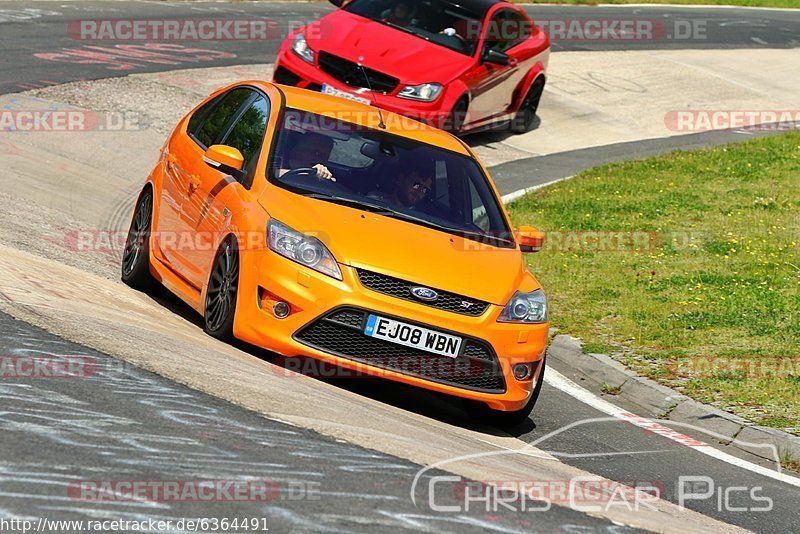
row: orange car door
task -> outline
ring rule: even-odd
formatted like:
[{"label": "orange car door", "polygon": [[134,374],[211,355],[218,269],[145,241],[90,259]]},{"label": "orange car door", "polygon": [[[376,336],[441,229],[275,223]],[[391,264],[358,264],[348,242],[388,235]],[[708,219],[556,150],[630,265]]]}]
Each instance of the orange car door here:
[{"label": "orange car door", "polygon": [[162,156],[163,160],[163,180],[162,184],[159,214],[156,229],[156,239],[157,245],[163,256],[172,268],[180,264],[179,249],[177,239],[184,227],[181,215],[182,207],[189,181],[188,176],[180,162],[178,146],[181,144],[178,136],[174,136],[166,146]]},{"label": "orange car door", "polygon": [[269,110],[268,100],[264,95],[254,92],[252,96],[238,112],[217,143],[237,148],[244,158],[243,174],[241,181],[203,162],[201,153],[195,161],[197,171],[201,178],[199,186],[184,205],[184,215],[192,226],[197,237],[197,246],[192,248],[189,259],[192,265],[193,282],[200,286],[208,282],[209,273],[216,251],[216,243],[230,231],[231,217],[234,211],[242,209],[242,198],[252,182],[253,176],[265,133]]},{"label": "orange car door", "polygon": [[206,104],[211,109],[200,108],[189,121],[186,132],[176,132],[168,142],[165,166],[166,170],[162,198],[162,212],[159,218],[159,245],[172,270],[199,289],[202,283],[202,268],[194,263],[195,249],[202,245],[202,236],[197,235],[195,209],[206,168],[202,158],[207,147],[220,141],[229,128],[240,109],[254,94],[252,90],[244,88],[236,88]]}]

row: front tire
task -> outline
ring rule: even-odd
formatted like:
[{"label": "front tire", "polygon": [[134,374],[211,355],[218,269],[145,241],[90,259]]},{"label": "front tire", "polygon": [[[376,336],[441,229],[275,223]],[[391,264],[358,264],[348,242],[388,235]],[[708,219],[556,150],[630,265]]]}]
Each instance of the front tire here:
[{"label": "front tire", "polygon": [[233,339],[233,326],[238,295],[239,267],[239,258],[237,242],[233,236],[229,236],[222,243],[214,261],[206,292],[204,322],[204,330],[211,336],[221,340],[228,341]]},{"label": "front tire", "polygon": [[153,207],[153,195],[152,190],[149,186],[142,194],[138,200],[123,252],[121,267],[121,280],[127,285],[137,290],[146,291],[152,288],[154,284],[154,279],[150,273],[149,254]]},{"label": "front tire", "polygon": [[466,97],[462,97],[455,105],[453,109],[445,121],[443,129],[455,135],[460,132],[466,120],[469,103]]},{"label": "front tire", "polygon": [[542,367],[539,376],[538,381],[527,404],[519,410],[509,412],[490,409],[486,404],[469,401],[466,405],[467,411],[471,418],[485,424],[502,428],[514,428],[528,419],[539,398],[544,382],[544,375],[546,366],[544,357],[541,362]]}]

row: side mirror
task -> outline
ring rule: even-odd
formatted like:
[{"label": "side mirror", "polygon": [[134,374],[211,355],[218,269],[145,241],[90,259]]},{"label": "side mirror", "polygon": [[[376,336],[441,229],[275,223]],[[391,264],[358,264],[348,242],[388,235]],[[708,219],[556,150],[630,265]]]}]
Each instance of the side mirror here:
[{"label": "side mirror", "polygon": [[520,250],[524,253],[538,252],[543,248],[545,239],[545,234],[542,232],[531,227],[521,226],[517,232],[517,240],[520,246]]},{"label": "side mirror", "polygon": [[342,6],[345,2],[345,0],[329,0],[331,4],[332,4],[338,8]]},{"label": "side mirror", "polygon": [[506,66],[510,64],[510,57],[505,53],[488,48],[485,48],[482,55],[482,60],[485,62],[497,64]]},{"label": "side mirror", "polygon": [[206,164],[224,173],[232,176],[240,181],[244,176],[243,170],[244,162],[244,158],[238,149],[224,145],[212,145],[206,151],[203,158]]}]

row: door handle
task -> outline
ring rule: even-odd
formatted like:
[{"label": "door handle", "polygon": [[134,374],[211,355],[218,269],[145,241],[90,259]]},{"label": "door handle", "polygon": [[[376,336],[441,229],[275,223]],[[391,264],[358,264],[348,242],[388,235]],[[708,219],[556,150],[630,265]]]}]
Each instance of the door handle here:
[{"label": "door handle", "polygon": [[195,174],[189,176],[189,194],[193,194],[200,186],[201,181],[199,175]]},{"label": "door handle", "polygon": [[511,67],[516,67],[518,64],[518,59],[514,57],[510,57],[509,62]]}]

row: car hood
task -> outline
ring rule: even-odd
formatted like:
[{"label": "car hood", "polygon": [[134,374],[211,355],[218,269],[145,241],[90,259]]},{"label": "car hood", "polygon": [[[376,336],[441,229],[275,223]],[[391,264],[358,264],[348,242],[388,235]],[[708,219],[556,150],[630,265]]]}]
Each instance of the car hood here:
[{"label": "car hood", "polygon": [[361,62],[364,66],[397,78],[404,84],[418,84],[431,82],[448,83],[460,75],[472,63],[470,57],[402,31],[340,9],[313,23],[306,29],[306,38],[309,45],[315,51],[325,51],[355,62]]},{"label": "car hood", "polygon": [[505,305],[526,276],[530,276],[523,266],[522,255],[518,249],[501,249],[422,226],[322,200],[307,198],[276,187],[269,187],[260,200],[270,216],[300,232],[316,236],[327,246],[339,263],[385,274],[437,289],[449,291],[499,305]]}]

